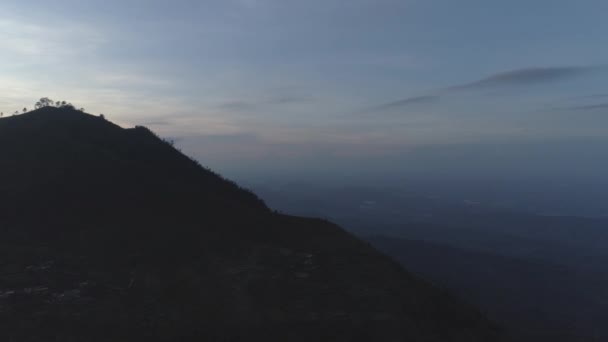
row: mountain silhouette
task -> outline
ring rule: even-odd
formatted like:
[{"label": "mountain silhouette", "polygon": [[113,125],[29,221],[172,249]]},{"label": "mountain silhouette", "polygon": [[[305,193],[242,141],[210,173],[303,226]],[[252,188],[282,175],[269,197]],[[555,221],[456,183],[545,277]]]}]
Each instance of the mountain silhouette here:
[{"label": "mountain silhouette", "polygon": [[501,332],[474,308],[406,271],[395,262],[328,221],[282,215],[271,210],[257,196],[205,168],[144,127],[124,129],[104,119],[69,108],[46,107],[25,114],[0,119],[0,338],[4,341],[400,341],[451,342],[499,341]]}]

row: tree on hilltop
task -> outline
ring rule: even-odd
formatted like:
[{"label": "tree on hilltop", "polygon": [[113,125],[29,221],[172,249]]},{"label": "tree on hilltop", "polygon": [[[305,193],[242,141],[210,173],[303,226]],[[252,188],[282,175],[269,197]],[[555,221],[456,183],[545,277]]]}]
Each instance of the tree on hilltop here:
[{"label": "tree on hilltop", "polygon": [[[72,104],[64,100],[62,101],[54,101],[51,99],[47,97],[43,97],[35,104],[35,108],[38,109],[46,107],[53,107],[67,109],[76,110],[76,107]],[[84,111],[84,107],[78,110]]]},{"label": "tree on hilltop", "polygon": [[47,97],[42,97],[37,103],[36,101],[35,107],[36,109],[53,106],[55,102]]}]

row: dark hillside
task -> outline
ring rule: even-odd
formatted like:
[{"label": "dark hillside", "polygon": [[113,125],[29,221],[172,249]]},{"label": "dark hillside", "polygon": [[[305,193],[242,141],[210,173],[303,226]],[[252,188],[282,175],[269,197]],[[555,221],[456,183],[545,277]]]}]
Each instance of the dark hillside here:
[{"label": "dark hillside", "polygon": [[225,181],[220,181],[218,176],[207,170],[201,172],[200,166],[158,138],[146,128],[123,129],[101,118],[85,114],[74,110],[47,107],[27,114],[0,120],[0,167],[6,181],[0,184],[3,193],[11,193],[10,198],[5,196],[0,200],[7,204],[25,202],[44,210],[52,202],[64,204],[64,208],[52,207],[52,216],[67,209],[70,215],[79,214],[70,206],[80,206],[80,210],[100,212],[109,204],[115,209],[122,207],[132,210],[139,208],[149,210],[151,206],[163,206],[167,211],[169,202],[156,197],[161,195],[167,199],[169,194],[180,198],[179,208],[185,205],[205,205],[223,207],[236,207],[249,210],[264,210],[265,206],[255,195],[241,190],[235,184]]},{"label": "dark hillside", "polygon": [[48,108],[0,120],[0,317],[0,339],[8,341],[370,341],[480,342],[498,341],[498,330],[473,308],[401,269],[399,265],[333,224],[325,221],[274,214],[254,195],[197,164],[145,128],[123,129],[101,118],[72,109]]},{"label": "dark hillside", "polygon": [[501,323],[518,337],[513,340],[541,342],[604,341],[608,335],[603,327],[604,314],[608,308],[608,275],[535,260],[529,260],[458,248],[429,242],[381,236],[367,238],[374,246],[392,256],[409,270],[415,272],[456,293],[483,309],[491,318]]}]

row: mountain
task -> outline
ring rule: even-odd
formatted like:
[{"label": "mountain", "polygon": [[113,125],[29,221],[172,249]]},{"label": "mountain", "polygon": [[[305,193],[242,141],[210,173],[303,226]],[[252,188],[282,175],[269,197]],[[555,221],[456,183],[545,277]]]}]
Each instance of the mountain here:
[{"label": "mountain", "polygon": [[143,127],[124,129],[104,119],[67,108],[44,107],[31,113],[0,119],[0,339],[7,341],[362,341],[488,342],[501,340],[501,332],[478,311],[447,292],[406,271],[395,262],[330,222],[279,214],[269,209],[257,196],[201,166]]},{"label": "mountain", "polygon": [[496,255],[491,253],[453,247],[429,242],[382,236],[371,236],[366,239],[379,249],[394,257],[408,269],[421,275],[438,285],[453,291],[463,298],[479,306],[493,319],[509,329],[515,340],[542,342],[604,341],[608,336],[604,323],[604,314],[608,308],[608,275],[604,273],[594,272],[547,262]]},{"label": "mountain", "polygon": [[608,249],[608,220],[599,218],[548,216],[489,205],[465,191],[455,191],[448,197],[419,193],[408,188],[375,186],[371,187],[353,186],[318,185],[293,182],[281,185],[253,185],[254,189],[272,206],[286,213],[312,215],[326,217],[359,236],[398,261],[407,269],[454,293],[481,308],[488,317],[508,330],[513,340],[524,342],[591,342],[608,340],[608,330],[604,317],[608,309]]}]

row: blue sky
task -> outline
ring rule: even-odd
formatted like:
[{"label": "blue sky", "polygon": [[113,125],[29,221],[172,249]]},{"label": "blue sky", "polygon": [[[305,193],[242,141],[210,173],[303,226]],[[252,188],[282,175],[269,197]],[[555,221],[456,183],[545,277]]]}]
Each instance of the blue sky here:
[{"label": "blue sky", "polygon": [[[113,0],[97,1],[67,0],[45,1],[5,0],[0,3],[0,92],[0,109],[6,113],[33,104],[40,96],[69,100],[95,114],[104,113],[110,119],[124,125],[145,124],[164,136],[173,137],[184,150],[208,165],[230,175],[244,174],[244,170],[324,174],[330,170],[337,174],[375,164],[378,174],[398,174],[412,163],[429,162],[425,151],[441,151],[430,164],[451,171],[450,165],[439,166],[453,151],[470,150],[467,160],[479,155],[480,146],[496,146],[500,149],[521,149],[521,145],[573,146],[604,139],[608,130],[608,38],[608,2],[597,0],[566,1],[398,0],[228,0],[206,1]],[[512,157],[518,166],[538,157]],[[593,168],[594,153],[585,167]],[[567,152],[559,159],[568,164]]]}]

